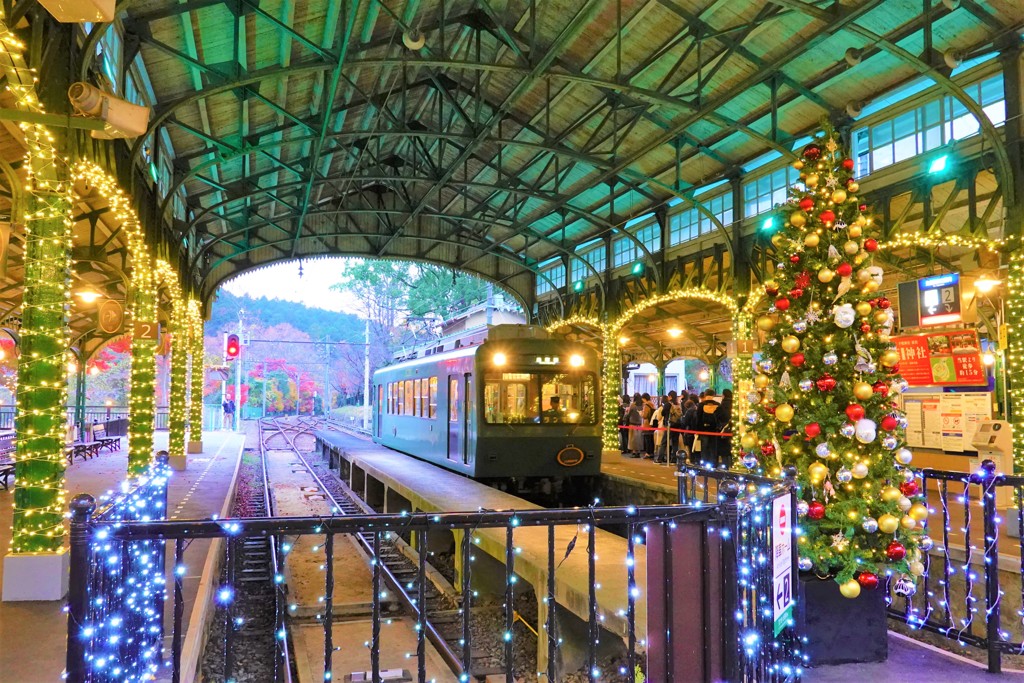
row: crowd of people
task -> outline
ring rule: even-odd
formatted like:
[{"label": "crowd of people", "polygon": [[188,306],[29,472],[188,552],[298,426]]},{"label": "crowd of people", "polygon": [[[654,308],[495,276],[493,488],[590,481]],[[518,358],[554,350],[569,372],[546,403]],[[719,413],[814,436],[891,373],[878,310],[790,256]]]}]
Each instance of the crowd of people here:
[{"label": "crowd of people", "polygon": [[698,394],[690,393],[679,394],[673,390],[656,401],[647,393],[636,393],[632,398],[626,394],[619,399],[618,419],[621,453],[633,457],[641,457],[661,463],[668,463],[681,458],[692,464],[703,464],[726,469],[732,466],[730,423],[732,408],[732,391],[726,388],[719,397],[712,388]]}]

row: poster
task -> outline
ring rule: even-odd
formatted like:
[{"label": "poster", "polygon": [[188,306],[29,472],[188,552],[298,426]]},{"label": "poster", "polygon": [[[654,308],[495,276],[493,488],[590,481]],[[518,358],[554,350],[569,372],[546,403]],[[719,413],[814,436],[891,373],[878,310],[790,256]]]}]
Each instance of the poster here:
[{"label": "poster", "polygon": [[986,386],[988,381],[980,353],[980,344],[976,330],[892,337],[900,357],[900,373],[910,386],[920,387],[929,386]]},{"label": "poster", "polygon": [[791,506],[791,494],[787,492],[773,500],[772,525],[774,616],[774,633],[777,637],[791,620],[794,600],[792,539],[793,513]]},{"label": "poster", "polygon": [[947,393],[931,392],[907,393],[902,396],[903,406],[907,419],[906,439],[909,447],[934,449],[954,453],[961,453],[974,450],[971,444],[978,422],[992,418],[991,393],[985,392]]}]

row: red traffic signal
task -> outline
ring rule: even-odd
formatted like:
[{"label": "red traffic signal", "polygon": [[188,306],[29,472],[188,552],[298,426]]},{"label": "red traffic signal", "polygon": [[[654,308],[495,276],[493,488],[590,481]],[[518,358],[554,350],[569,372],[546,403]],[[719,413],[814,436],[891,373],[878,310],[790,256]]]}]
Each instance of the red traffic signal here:
[{"label": "red traffic signal", "polygon": [[238,334],[226,334],[225,339],[224,354],[225,360],[230,361],[237,359],[240,352],[240,342]]}]

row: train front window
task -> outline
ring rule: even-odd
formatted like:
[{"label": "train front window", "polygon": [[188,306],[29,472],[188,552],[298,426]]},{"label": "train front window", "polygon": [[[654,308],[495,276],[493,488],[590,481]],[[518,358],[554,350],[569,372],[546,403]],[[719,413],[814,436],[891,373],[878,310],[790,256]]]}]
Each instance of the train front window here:
[{"label": "train front window", "polygon": [[484,398],[484,420],[490,424],[594,424],[596,420],[596,381],[593,373],[566,373],[546,372],[542,373],[490,372],[485,375]]}]

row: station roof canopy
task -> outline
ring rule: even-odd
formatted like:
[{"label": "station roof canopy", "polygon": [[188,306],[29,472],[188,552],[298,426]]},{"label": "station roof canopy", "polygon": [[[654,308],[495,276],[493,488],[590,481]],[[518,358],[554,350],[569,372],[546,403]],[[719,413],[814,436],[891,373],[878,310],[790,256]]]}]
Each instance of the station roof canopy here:
[{"label": "station roof canopy", "polygon": [[[816,129],[823,114],[840,120],[850,102],[863,102],[922,75],[943,83],[951,71],[943,57],[971,58],[1020,40],[1024,8],[1017,0],[933,2],[924,16],[921,0],[851,0],[833,4],[797,0],[461,0],[386,2],[379,0],[154,0],[124,3],[125,45],[137,42],[158,103],[150,131],[166,130],[175,154],[172,192],[184,188],[188,212],[177,228],[194,245],[191,266],[207,296],[223,281],[239,272],[284,259],[329,254],[416,259],[441,263],[485,276],[528,298],[539,265],[595,237],[626,232],[626,222],[691,193],[694,186],[729,176],[769,150],[789,155],[800,138]],[[138,157],[148,144],[145,136],[134,145]]]}]

